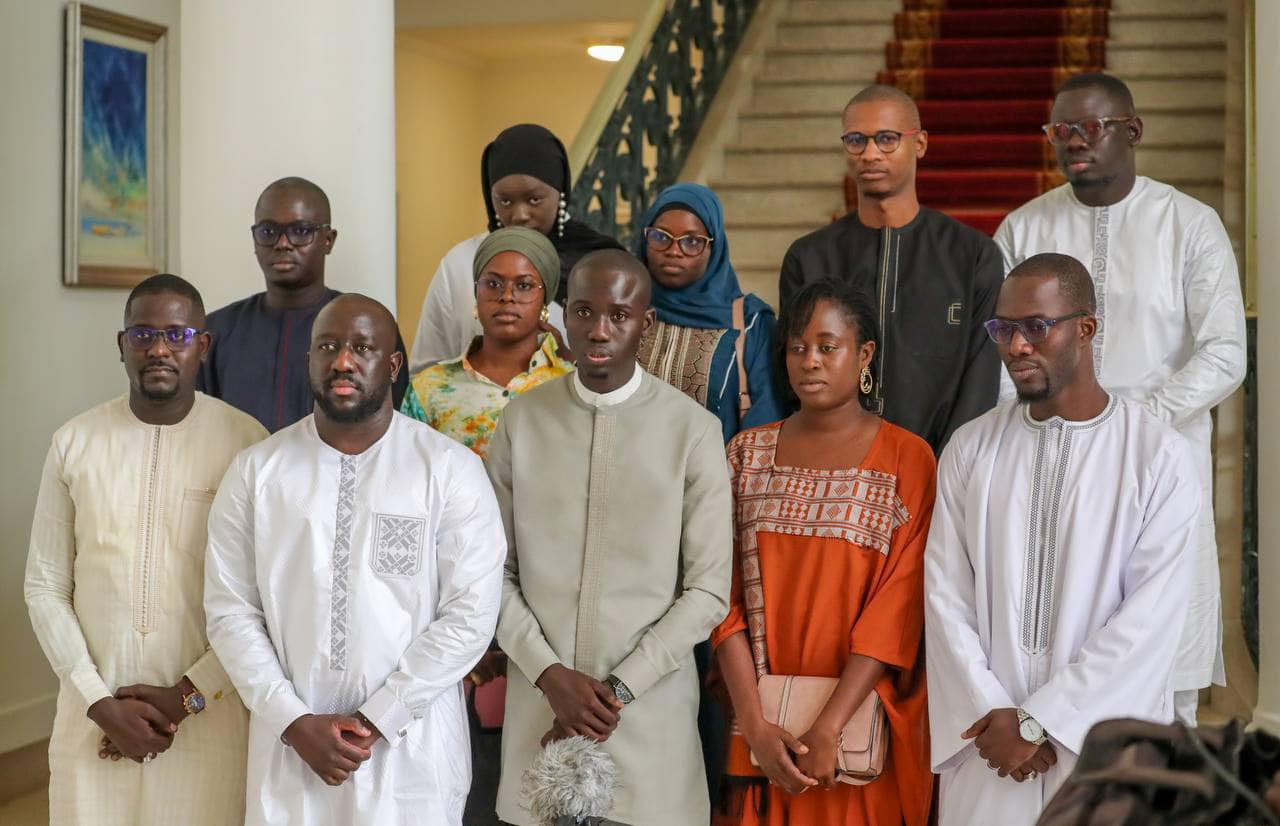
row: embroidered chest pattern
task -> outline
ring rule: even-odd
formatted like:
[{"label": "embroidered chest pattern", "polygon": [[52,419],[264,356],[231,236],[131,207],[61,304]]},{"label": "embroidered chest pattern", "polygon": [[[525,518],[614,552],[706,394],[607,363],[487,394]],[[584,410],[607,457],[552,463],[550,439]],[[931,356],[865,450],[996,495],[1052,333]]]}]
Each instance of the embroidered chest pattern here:
[{"label": "embroidered chest pattern", "polygon": [[707,401],[711,362],[718,344],[726,329],[699,329],[674,325],[658,321],[642,339],[636,359],[647,372],[687,394],[704,407]]},{"label": "embroidered chest pattern", "polygon": [[768,672],[765,636],[764,597],[757,536],[760,532],[838,539],[888,555],[893,532],[910,520],[910,513],[897,494],[895,475],[872,470],[827,471],[779,467],[774,464],[778,427],[743,432],[735,441],[736,449],[730,453],[731,470],[735,480],[736,539],[738,543],[749,638],[758,677]]},{"label": "embroidered chest pattern", "polygon": [[341,467],[337,498],[334,545],[332,559],[330,669],[334,671],[346,671],[349,610],[351,536],[354,511],[357,457],[344,455],[341,459]]},{"label": "embroidered chest pattern", "polygon": [[426,520],[422,518],[381,514],[377,514],[375,520],[372,566],[375,572],[383,576],[410,577],[416,575],[421,567],[421,551],[426,528]]},{"label": "embroidered chest pattern", "polygon": [[1107,327],[1105,318],[1106,314],[1106,301],[1109,261],[1109,207],[1094,208],[1094,234],[1091,273],[1095,288],[1096,300],[1096,316],[1099,323],[1093,344],[1094,365],[1096,374],[1101,377]]}]

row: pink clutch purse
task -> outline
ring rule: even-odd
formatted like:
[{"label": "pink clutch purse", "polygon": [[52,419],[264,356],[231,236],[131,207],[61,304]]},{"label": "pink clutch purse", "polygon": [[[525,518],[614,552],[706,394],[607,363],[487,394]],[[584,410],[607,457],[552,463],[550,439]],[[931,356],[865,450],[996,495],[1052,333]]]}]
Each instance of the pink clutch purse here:
[{"label": "pink clutch purse", "polygon": [[[863,785],[880,777],[888,747],[887,719],[879,697],[873,689],[842,730],[837,753],[838,781],[853,785]],[[764,718],[797,737],[806,733],[822,711],[838,684],[838,678],[797,676],[765,675],[759,679],[758,686]],[[759,765],[753,753],[750,759],[753,765]]]}]

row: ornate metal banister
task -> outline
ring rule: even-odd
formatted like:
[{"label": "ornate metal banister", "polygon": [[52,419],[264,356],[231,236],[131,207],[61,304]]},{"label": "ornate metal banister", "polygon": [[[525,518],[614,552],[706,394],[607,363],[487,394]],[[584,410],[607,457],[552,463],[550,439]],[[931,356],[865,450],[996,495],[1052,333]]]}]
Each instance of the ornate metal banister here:
[{"label": "ornate metal banister", "polygon": [[[760,0],[671,0],[655,26],[625,85],[602,126],[582,169],[576,174],[570,202],[576,216],[596,229],[626,242],[639,228],[634,225],[661,189],[675,182]],[[581,137],[589,140],[589,121]]]}]

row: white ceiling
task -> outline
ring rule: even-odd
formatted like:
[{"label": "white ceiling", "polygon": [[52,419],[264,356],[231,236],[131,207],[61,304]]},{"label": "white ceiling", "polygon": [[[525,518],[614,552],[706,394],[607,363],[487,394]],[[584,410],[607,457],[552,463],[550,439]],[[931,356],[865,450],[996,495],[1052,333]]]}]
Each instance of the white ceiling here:
[{"label": "white ceiling", "polygon": [[637,21],[649,5],[650,0],[539,0],[483,0],[479,2],[466,2],[462,0],[395,0],[396,28],[447,27],[495,25],[506,26],[530,24],[556,24],[579,23],[603,20],[620,21]]}]

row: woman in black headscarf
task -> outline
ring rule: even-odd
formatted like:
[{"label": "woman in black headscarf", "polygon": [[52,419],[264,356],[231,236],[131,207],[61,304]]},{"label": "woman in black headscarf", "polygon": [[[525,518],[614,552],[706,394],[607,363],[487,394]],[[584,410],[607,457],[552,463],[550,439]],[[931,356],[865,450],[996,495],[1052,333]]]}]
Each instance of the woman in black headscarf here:
[{"label": "woman in black headscarf", "polygon": [[571,182],[567,154],[561,141],[543,126],[522,123],[504,130],[485,148],[481,160],[482,188],[488,219],[488,231],[459,243],[443,258],[428,289],[410,357],[410,375],[434,362],[458,357],[480,331],[475,316],[471,266],[481,239],[500,226],[524,226],[546,234],[560,255],[562,276],[555,303],[548,305],[550,326],[563,331],[563,304],[569,269],[588,251],[610,248],[623,249],[617,241],[570,217],[567,200]]}]

